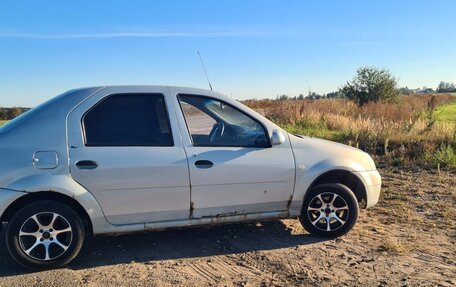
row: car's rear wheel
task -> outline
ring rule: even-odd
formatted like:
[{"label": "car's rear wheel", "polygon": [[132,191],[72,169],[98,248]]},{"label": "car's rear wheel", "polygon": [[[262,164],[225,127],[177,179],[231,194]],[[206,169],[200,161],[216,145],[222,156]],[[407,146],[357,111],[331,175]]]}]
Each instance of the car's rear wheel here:
[{"label": "car's rear wheel", "polygon": [[300,221],[304,228],[313,235],[332,238],[340,236],[350,231],[357,221],[359,210],[358,202],[354,194],[347,186],[340,184],[322,184],[312,188],[305,198],[301,212]]},{"label": "car's rear wheel", "polygon": [[47,200],[32,203],[20,209],[13,217],[8,224],[6,232],[6,241],[8,250],[10,254],[17,262],[25,267],[33,269],[39,269],[54,268],[64,266],[76,257],[82,246],[85,232],[82,221],[78,214],[70,207],[62,203]]}]

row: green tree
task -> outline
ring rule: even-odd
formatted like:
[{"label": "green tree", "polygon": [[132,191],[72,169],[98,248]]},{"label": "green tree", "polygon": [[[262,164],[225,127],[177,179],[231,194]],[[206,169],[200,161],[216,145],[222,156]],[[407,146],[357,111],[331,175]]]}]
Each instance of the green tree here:
[{"label": "green tree", "polygon": [[388,70],[369,67],[362,67],[357,70],[357,74],[353,80],[347,82],[345,86],[340,89],[340,93],[345,97],[356,102],[361,106],[371,101],[375,102],[379,101],[392,102],[397,102],[400,93],[397,84],[398,80]]},{"label": "green tree", "polygon": [[437,88],[437,92],[440,93],[449,93],[456,92],[456,85],[453,83],[441,81],[438,86]]},{"label": "green tree", "polygon": [[0,107],[0,120],[6,120],[6,114],[5,109]]},{"label": "green tree", "polygon": [[276,100],[281,101],[285,101],[290,99],[290,97],[284,94],[279,96],[278,97],[277,95]]},{"label": "green tree", "polygon": [[326,93],[326,98],[331,99],[335,99],[343,97],[343,96],[340,91],[335,91],[337,92],[331,92],[327,94]]},{"label": "green tree", "polygon": [[22,113],[22,110],[18,107],[12,107],[14,108],[9,108],[7,111],[7,119],[10,120],[18,116]]}]

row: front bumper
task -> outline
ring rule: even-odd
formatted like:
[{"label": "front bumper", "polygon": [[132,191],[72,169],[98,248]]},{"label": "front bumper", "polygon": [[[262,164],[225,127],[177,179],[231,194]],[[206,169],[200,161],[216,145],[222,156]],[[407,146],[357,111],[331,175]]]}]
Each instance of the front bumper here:
[{"label": "front bumper", "polygon": [[363,181],[363,182],[366,189],[366,208],[369,208],[373,206],[378,203],[380,195],[381,189],[381,177],[378,171],[374,170],[372,171],[353,172]]},{"label": "front bumper", "polygon": [[[4,189],[0,188],[0,218],[4,217],[3,216],[4,211],[7,209],[9,205],[17,199],[26,194],[25,192],[16,191],[8,189]],[[0,222],[0,231],[1,229],[1,220]]]}]

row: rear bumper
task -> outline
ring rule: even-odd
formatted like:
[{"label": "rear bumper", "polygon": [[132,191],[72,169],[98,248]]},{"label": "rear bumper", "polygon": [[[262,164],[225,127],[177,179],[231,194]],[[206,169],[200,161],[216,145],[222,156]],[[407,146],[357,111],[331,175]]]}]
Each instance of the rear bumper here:
[{"label": "rear bumper", "polygon": [[381,177],[378,171],[376,170],[372,170],[374,171],[353,172],[361,178],[364,183],[366,190],[366,208],[369,208],[373,206],[378,203],[380,195],[381,189]]},{"label": "rear bumper", "polygon": [[[24,192],[16,191],[8,189],[4,189],[0,188],[0,218],[2,218],[5,210],[6,210],[11,203],[25,194]],[[0,220],[0,231],[1,229],[1,224],[2,222]]]}]

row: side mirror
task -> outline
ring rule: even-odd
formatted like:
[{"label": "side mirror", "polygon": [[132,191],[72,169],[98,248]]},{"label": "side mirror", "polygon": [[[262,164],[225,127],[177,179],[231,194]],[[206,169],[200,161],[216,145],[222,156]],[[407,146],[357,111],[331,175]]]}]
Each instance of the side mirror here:
[{"label": "side mirror", "polygon": [[285,136],[281,131],[277,130],[273,130],[272,133],[271,140],[271,144],[274,145],[279,145],[285,142]]}]

